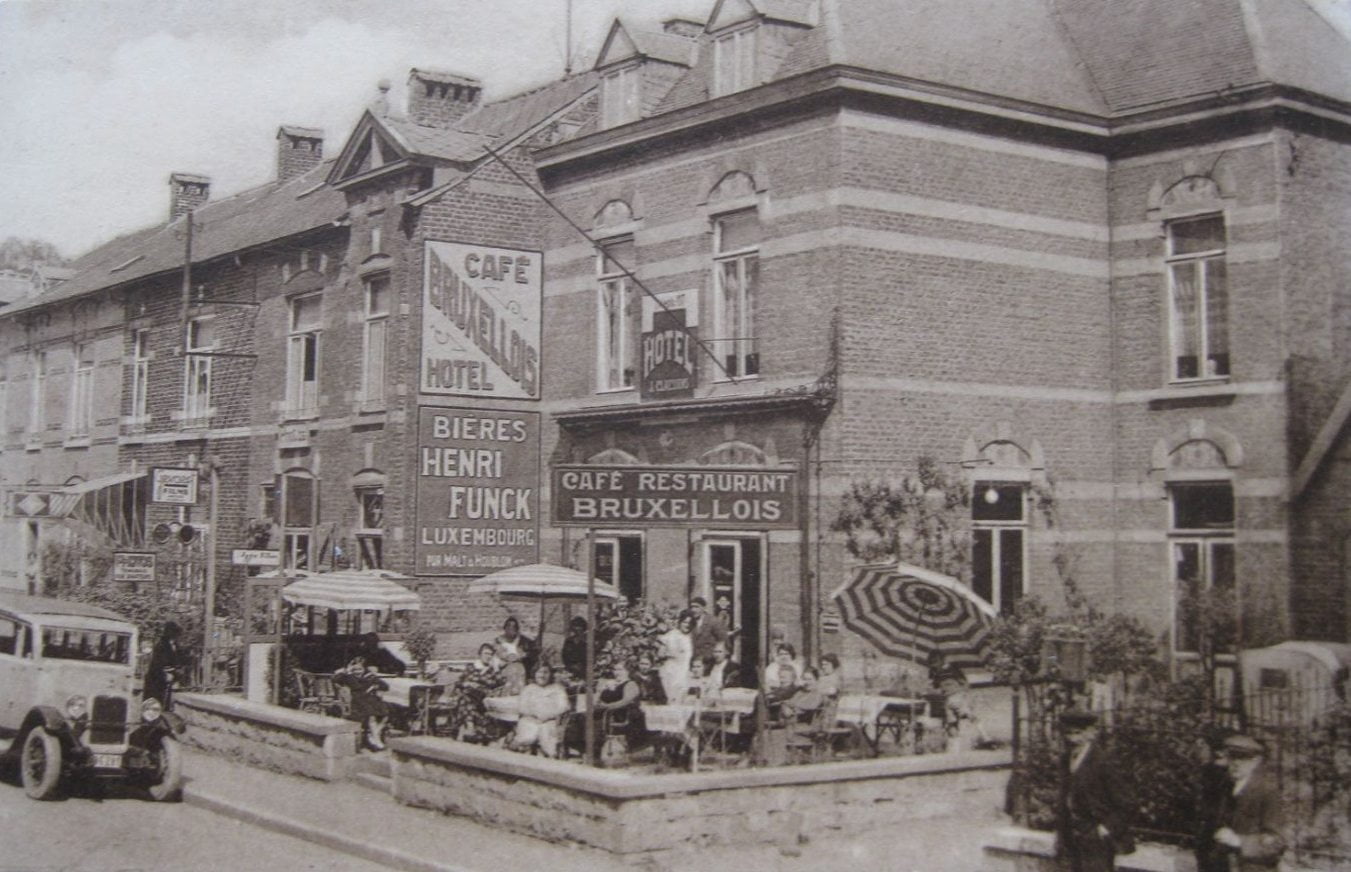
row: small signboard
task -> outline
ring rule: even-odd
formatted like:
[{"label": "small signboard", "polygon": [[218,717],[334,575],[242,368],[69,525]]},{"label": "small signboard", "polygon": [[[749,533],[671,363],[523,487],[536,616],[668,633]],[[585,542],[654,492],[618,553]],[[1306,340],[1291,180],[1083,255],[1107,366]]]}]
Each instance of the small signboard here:
[{"label": "small signboard", "polygon": [[197,501],[198,473],[196,469],[182,468],[156,467],[151,470],[152,484],[151,502],[157,504],[180,505],[195,505]]},{"label": "small signboard", "polygon": [[255,567],[277,567],[280,563],[280,551],[276,550],[244,549],[233,549],[231,564],[240,566]]},{"label": "small signboard", "polygon": [[555,524],[606,528],[643,526],[790,529],[796,526],[800,476],[795,468],[595,466],[559,465],[554,467],[552,510]]},{"label": "small signboard", "polygon": [[644,399],[679,398],[692,396],[697,379],[698,292],[694,290],[660,293],[643,299],[643,327],[641,341],[641,394]]},{"label": "small signboard", "polygon": [[155,556],[154,552],[114,551],[113,576],[114,581],[135,583],[150,582],[155,581]]}]

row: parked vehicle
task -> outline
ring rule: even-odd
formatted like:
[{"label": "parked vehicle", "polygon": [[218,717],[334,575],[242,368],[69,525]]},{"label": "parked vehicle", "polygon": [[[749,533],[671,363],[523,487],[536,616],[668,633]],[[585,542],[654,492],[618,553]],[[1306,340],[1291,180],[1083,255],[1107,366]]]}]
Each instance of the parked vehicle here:
[{"label": "parked vehicle", "polygon": [[183,732],[184,722],[154,699],[138,700],[133,692],[133,657],[137,649],[137,627],[114,612],[96,606],[0,591],[0,740],[10,739],[4,759],[18,762],[24,791],[34,799],[52,799],[74,780],[86,778],[116,780],[143,788],[150,799],[162,801],[179,799],[183,782],[182,755],[177,736]]}]

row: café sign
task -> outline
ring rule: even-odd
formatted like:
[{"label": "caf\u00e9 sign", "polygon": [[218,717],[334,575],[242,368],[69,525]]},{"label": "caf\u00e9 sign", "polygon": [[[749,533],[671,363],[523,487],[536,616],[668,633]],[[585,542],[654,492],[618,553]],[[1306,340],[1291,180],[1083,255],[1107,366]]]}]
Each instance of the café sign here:
[{"label": "caf\u00e9 sign", "polygon": [[538,412],[424,407],[419,408],[416,495],[415,575],[483,575],[498,569],[538,562],[540,423]]},{"label": "caf\u00e9 sign", "polygon": [[420,365],[420,391],[429,394],[539,400],[542,290],[542,253],[453,242],[430,241],[426,242]]},{"label": "caf\u00e9 sign", "polygon": [[748,528],[795,528],[798,524],[799,475],[797,469],[774,469],[739,467],[700,467],[586,466],[555,466],[553,474],[553,520],[558,525]]}]

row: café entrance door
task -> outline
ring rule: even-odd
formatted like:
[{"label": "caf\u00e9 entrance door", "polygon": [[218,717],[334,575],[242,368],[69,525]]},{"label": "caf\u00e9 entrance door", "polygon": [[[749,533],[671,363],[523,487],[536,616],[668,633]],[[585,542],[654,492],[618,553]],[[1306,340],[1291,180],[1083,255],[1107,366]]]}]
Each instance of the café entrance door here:
[{"label": "caf\u00e9 entrance door", "polygon": [[702,589],[709,601],[711,612],[728,626],[733,658],[741,663],[743,681],[748,684],[758,684],[759,669],[763,660],[763,547],[760,537],[720,537],[702,540]]}]

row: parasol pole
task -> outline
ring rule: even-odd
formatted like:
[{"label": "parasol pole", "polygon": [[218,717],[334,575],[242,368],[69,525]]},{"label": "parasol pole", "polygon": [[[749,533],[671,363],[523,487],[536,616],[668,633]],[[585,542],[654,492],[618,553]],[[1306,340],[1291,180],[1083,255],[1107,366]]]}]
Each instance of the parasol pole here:
[{"label": "parasol pole", "polygon": [[586,646],[585,687],[586,698],[584,728],[585,761],[588,766],[595,766],[595,757],[594,688],[595,656],[595,580],[593,572],[593,529],[588,527],[587,531],[585,553],[585,568],[587,583],[587,623]]}]

